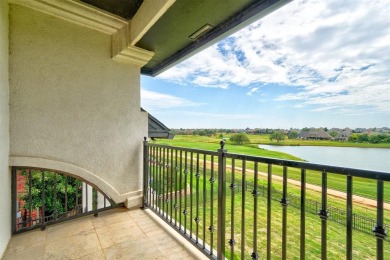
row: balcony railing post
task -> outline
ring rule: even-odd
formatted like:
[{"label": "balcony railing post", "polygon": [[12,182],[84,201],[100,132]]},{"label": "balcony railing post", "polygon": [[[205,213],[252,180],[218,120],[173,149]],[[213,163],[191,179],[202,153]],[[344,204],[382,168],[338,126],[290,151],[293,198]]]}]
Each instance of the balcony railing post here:
[{"label": "balcony railing post", "polygon": [[224,148],[225,142],[221,140],[220,145],[220,149],[218,149],[218,219],[217,224],[218,222],[217,235],[217,259],[222,260],[220,259],[225,259],[225,234],[226,228],[225,224],[226,216],[226,160],[225,153],[227,152]]},{"label": "balcony railing post", "polygon": [[347,179],[347,234],[346,239],[347,243],[346,258],[347,260],[351,260],[352,258],[352,254],[353,246],[352,242],[353,236],[352,228],[353,230],[353,187],[352,176],[348,174]]},{"label": "balcony railing post", "polygon": [[288,176],[287,167],[283,165],[283,187],[282,198],[280,201],[282,208],[283,206],[282,217],[282,259],[287,259],[287,207],[289,203],[289,201],[287,197],[288,193],[287,192],[287,184]]},{"label": "balcony railing post", "polygon": [[384,259],[384,254],[383,241],[386,239],[387,235],[385,228],[384,230],[383,219],[383,214],[384,192],[384,184],[382,180],[377,180],[377,223],[373,230],[374,233],[377,239],[377,259],[380,260]]},{"label": "balcony railing post", "polygon": [[149,153],[148,149],[149,149],[148,145],[148,141],[147,137],[144,137],[143,146],[143,196],[141,209],[144,209],[148,204],[147,198],[148,178],[149,167],[148,166],[148,157]]},{"label": "balcony railing post", "polygon": [[329,213],[327,209],[327,172],[324,170],[322,173],[322,201],[322,205],[321,209],[318,214],[320,216],[322,225],[321,226],[321,258],[322,260],[326,260],[327,258],[327,221],[329,217]]}]

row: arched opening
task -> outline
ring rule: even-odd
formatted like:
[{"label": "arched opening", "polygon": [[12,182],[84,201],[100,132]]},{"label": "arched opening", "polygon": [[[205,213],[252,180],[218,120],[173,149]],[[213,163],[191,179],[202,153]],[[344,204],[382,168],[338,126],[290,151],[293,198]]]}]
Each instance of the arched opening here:
[{"label": "arched opening", "polygon": [[71,174],[48,169],[25,167],[12,167],[13,221],[12,229],[14,234],[38,228],[44,229],[47,225],[72,219],[94,213],[97,217],[98,212],[106,210],[118,206],[110,197],[105,194],[95,185],[80,177]]}]

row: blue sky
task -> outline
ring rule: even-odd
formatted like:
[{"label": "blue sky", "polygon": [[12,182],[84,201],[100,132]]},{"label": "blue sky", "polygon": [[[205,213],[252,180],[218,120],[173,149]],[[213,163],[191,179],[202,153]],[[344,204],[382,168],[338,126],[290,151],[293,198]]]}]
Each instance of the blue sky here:
[{"label": "blue sky", "polygon": [[154,78],[141,76],[141,105],[170,128],[270,128],[335,127],[390,127],[390,6],[387,0],[371,1],[296,0],[287,5]]}]

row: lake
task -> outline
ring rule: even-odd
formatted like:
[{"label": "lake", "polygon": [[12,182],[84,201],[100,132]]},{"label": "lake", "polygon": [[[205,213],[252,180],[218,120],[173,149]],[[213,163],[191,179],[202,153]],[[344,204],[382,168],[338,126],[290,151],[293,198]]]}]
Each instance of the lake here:
[{"label": "lake", "polygon": [[344,147],[313,146],[283,146],[259,145],[259,148],[287,153],[298,157],[312,163],[329,165],[361,169],[390,172],[390,149],[382,148],[366,148]]}]

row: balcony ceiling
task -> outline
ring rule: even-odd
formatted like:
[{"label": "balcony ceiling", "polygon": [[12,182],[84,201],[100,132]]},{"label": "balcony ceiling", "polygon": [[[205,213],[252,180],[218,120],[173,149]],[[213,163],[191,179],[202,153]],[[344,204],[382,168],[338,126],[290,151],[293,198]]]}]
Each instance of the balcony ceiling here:
[{"label": "balcony ceiling", "polygon": [[[210,0],[177,0],[149,30],[143,36],[135,46],[152,51],[156,54],[141,70],[143,74],[154,76],[173,66],[200,51],[237,31],[249,24],[261,18],[289,2],[291,0],[226,0],[222,1]],[[144,1],[142,0],[81,0],[84,2],[126,19],[131,20]],[[195,39],[188,38],[205,25],[211,25],[208,30]]]},{"label": "balcony ceiling", "polygon": [[99,8],[128,20],[131,20],[143,2],[143,0],[81,0],[81,1]]}]

